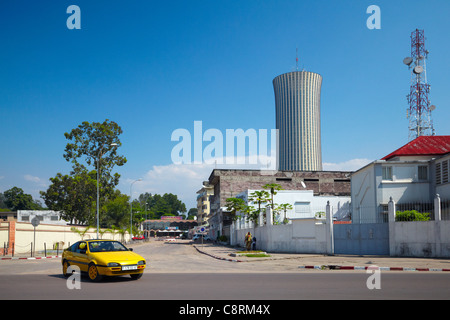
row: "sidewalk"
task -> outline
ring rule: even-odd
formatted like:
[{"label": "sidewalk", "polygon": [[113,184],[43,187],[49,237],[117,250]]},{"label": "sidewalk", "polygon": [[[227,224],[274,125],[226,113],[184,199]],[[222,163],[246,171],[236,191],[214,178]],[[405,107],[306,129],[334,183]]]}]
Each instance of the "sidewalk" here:
[{"label": "sidewalk", "polygon": [[212,243],[207,243],[201,244],[195,243],[193,246],[201,253],[211,256],[212,258],[229,261],[235,263],[242,263],[249,262],[294,259],[298,260],[298,265],[299,269],[336,270],[365,270],[372,266],[376,266],[385,271],[436,271],[441,272],[450,271],[450,259],[426,258],[393,257],[385,256],[362,256],[340,255],[303,254],[289,253],[274,253],[266,252],[271,257],[259,257],[231,256],[238,251],[245,251],[245,249]]}]

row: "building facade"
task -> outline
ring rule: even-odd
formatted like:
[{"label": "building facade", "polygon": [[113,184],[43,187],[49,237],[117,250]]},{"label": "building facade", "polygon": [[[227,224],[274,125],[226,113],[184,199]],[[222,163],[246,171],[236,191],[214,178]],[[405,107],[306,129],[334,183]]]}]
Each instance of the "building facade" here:
[{"label": "building facade", "polygon": [[305,71],[296,71],[283,74],[278,76],[273,80],[273,84],[275,96],[276,114],[276,127],[279,131],[279,171],[322,171],[320,111],[320,98],[321,92],[322,76],[316,73]]},{"label": "building facade", "polygon": [[210,197],[213,196],[214,192],[214,187],[210,185],[207,181],[205,181],[202,188],[201,189],[197,191],[197,221],[199,225],[206,224],[208,220],[208,218],[210,211]]},{"label": "building facade", "polygon": [[450,150],[450,136],[421,136],[386,156],[367,165],[353,173],[351,177],[352,219],[355,223],[380,223],[388,221],[388,204],[391,198],[396,204],[398,211],[415,210],[433,214],[434,199],[438,193],[443,203],[442,213],[445,219],[450,218],[448,203],[450,199],[450,182],[449,178]]},{"label": "building facade", "polygon": [[225,209],[226,198],[236,197],[242,192],[249,190],[262,190],[264,185],[275,183],[281,185],[283,190],[311,190],[314,196],[334,196],[349,197],[351,193],[350,182],[351,171],[311,171],[307,172],[291,171],[278,171],[272,175],[260,170],[214,169],[209,178],[209,185],[213,186],[214,190],[214,195],[210,196],[210,213],[208,216],[208,221],[210,228],[210,235],[214,238],[220,235],[229,235],[229,227],[232,221]]}]

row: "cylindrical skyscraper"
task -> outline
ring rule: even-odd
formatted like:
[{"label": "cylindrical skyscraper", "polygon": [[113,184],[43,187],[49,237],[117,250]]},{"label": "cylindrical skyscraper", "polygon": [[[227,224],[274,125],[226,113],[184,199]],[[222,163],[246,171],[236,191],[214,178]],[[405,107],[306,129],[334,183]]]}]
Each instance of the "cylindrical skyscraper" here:
[{"label": "cylindrical skyscraper", "polygon": [[321,92],[322,76],[316,73],[305,71],[294,71],[277,76],[273,81],[275,95],[276,115],[276,127],[279,131],[279,170],[284,171],[322,171],[321,139],[320,116],[320,96]]}]

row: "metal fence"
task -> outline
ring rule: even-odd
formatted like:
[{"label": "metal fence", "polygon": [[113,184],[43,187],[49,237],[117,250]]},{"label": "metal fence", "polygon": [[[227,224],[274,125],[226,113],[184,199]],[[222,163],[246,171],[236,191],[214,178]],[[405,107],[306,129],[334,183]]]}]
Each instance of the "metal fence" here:
[{"label": "metal fence", "polygon": [[[381,204],[377,206],[363,206],[359,207],[355,206],[351,206],[351,220],[353,224],[374,223],[389,223],[388,204],[385,204]],[[412,211],[422,214],[424,217],[428,218],[427,221],[436,221],[435,212],[436,212],[434,202],[415,202],[401,203],[395,203],[396,216],[397,218],[397,213]],[[441,200],[440,202],[441,210],[441,220],[450,220],[450,200]]]},{"label": "metal fence", "polygon": [[43,243],[43,249],[36,250],[34,246],[33,242],[26,244],[21,245],[13,242],[4,242],[3,246],[0,250],[0,256],[23,257],[44,257],[58,255],[64,250],[63,246],[56,242],[53,246],[47,246],[47,243]]}]

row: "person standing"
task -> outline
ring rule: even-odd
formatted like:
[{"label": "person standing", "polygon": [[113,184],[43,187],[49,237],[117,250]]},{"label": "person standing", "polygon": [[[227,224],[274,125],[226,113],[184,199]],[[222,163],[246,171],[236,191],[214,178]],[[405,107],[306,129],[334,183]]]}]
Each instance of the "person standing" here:
[{"label": "person standing", "polygon": [[250,251],[251,249],[252,240],[252,236],[250,232],[248,232],[245,237],[245,243],[247,251]]}]

